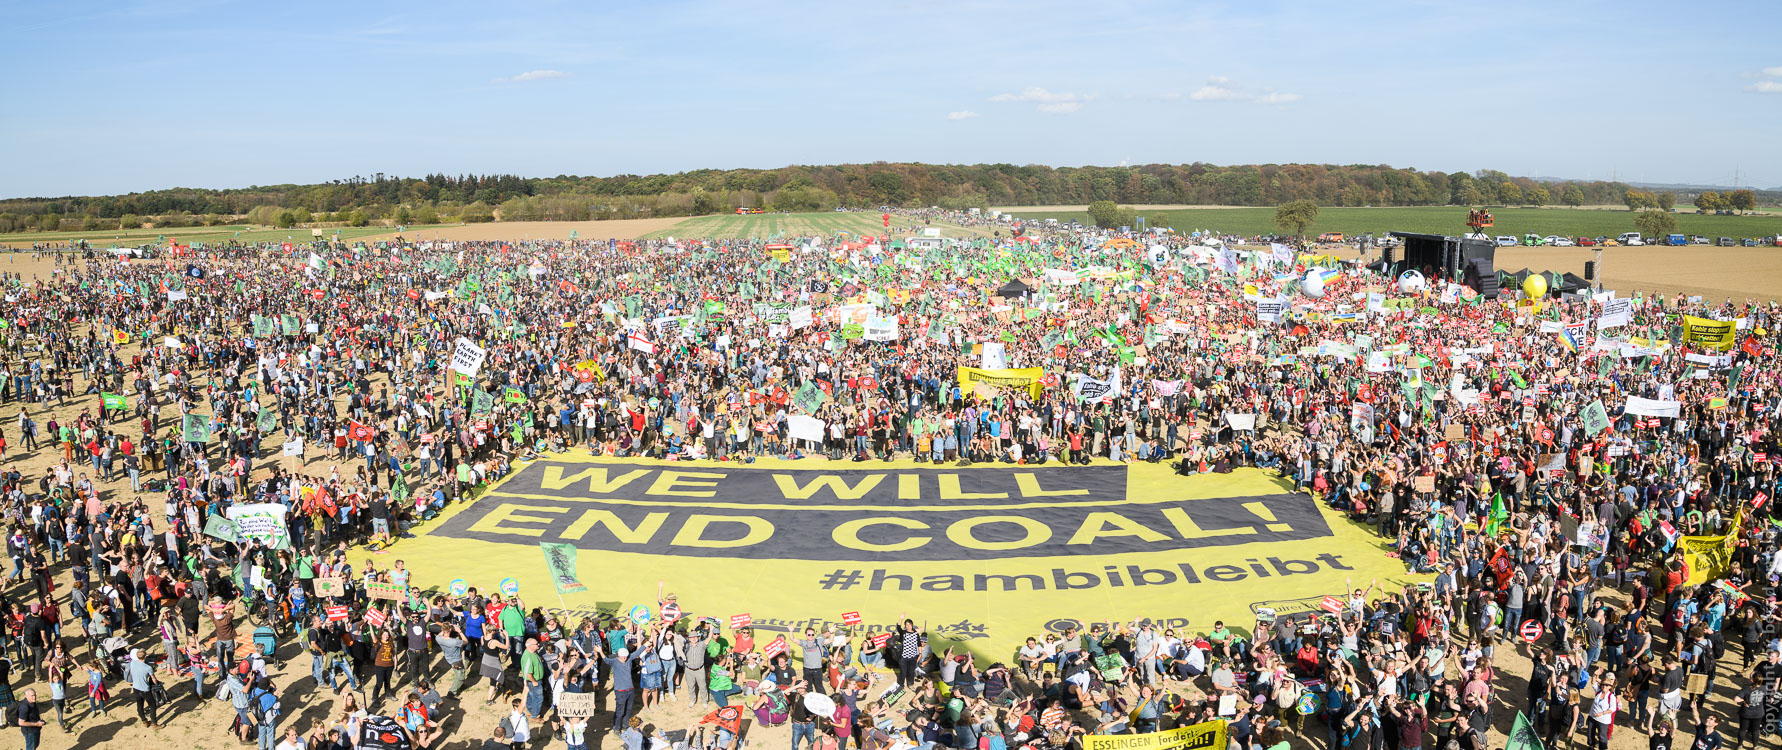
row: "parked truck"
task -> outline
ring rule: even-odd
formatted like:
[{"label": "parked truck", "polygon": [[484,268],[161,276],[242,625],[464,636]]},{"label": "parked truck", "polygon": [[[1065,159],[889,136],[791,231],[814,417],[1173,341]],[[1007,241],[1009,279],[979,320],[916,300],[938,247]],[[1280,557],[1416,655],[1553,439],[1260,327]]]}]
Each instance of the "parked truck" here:
[{"label": "parked truck", "polygon": [[1688,244],[1688,241],[1684,234],[1669,234],[1666,240],[1666,245],[1671,246],[1682,246]]}]

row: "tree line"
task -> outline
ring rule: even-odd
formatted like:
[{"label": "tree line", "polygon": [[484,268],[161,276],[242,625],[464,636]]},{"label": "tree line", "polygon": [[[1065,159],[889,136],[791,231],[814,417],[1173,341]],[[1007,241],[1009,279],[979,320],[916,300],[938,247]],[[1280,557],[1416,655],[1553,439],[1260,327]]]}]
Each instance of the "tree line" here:
[{"label": "tree line", "polygon": [[1676,196],[1639,191],[1619,181],[1542,182],[1493,170],[1461,172],[1423,171],[1379,165],[1286,164],[1221,166],[1202,163],[1107,167],[1059,167],[1002,164],[948,165],[879,162],[866,164],[691,171],[672,174],[529,178],[512,175],[429,175],[417,178],[374,176],[303,185],[292,184],[216,190],[179,188],[122,195],[0,199],[0,232],[197,226],[247,222],[284,227],[316,223],[351,225],[533,220],[577,220],[689,216],[729,212],[741,207],[791,211],[822,211],[837,207],[932,206],[955,209],[1001,205],[1071,205],[1110,201],[1120,204],[1188,204],[1270,206],[1305,200],[1323,206],[1522,205],[1614,205],[1669,208]]}]

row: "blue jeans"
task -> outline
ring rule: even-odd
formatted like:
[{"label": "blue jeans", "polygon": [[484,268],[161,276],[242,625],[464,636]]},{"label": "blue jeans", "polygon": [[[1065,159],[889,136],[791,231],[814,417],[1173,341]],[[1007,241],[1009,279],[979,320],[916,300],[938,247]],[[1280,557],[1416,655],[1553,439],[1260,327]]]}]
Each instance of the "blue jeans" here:
[{"label": "blue jeans", "polygon": [[544,692],[542,682],[533,682],[526,686],[526,708],[529,715],[535,717],[540,716],[543,708]]},{"label": "blue jeans", "polygon": [[258,725],[258,733],[257,738],[259,750],[275,750],[277,742],[276,717],[268,717],[267,721]]},{"label": "blue jeans", "polygon": [[794,722],[791,724],[792,730],[792,750],[798,750],[801,736],[808,741],[812,748],[814,748],[816,735],[814,722]]},{"label": "blue jeans", "polygon": [[728,697],[741,692],[740,688],[733,685],[732,687],[721,691],[715,690],[710,691],[711,697],[719,708],[723,708],[728,706]]},{"label": "blue jeans", "polygon": [[326,679],[328,676],[328,664],[326,654],[312,654],[312,676],[315,682],[318,687],[327,684]]}]

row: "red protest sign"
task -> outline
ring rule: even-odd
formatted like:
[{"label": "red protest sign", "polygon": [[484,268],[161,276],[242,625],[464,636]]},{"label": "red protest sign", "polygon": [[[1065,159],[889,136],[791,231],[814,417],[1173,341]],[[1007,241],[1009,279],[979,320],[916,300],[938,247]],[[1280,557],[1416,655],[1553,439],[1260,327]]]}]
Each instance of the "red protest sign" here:
[{"label": "red protest sign", "polygon": [[375,627],[384,625],[387,621],[387,616],[382,610],[375,608],[366,610],[365,618],[368,623]]},{"label": "red protest sign", "polygon": [[376,431],[373,427],[355,421],[351,421],[349,429],[349,439],[356,441],[370,441],[375,439]]},{"label": "red protest sign", "polygon": [[785,653],[789,650],[789,645],[783,635],[768,644],[763,650],[764,654],[770,659]]},{"label": "red protest sign", "polygon": [[730,626],[733,630],[745,628],[750,626],[752,622],[751,615],[746,613],[730,616]]},{"label": "red protest sign", "polygon": [[888,643],[892,634],[887,632],[872,636],[869,641],[873,647],[883,648]]},{"label": "red protest sign", "polygon": [[1340,613],[1346,608],[1344,602],[1335,596],[1323,596],[1320,606],[1324,610],[1334,614]]},{"label": "red protest sign", "polygon": [[1544,628],[1538,620],[1528,620],[1520,628],[1519,632],[1522,638],[1529,643],[1533,643],[1539,640],[1544,633]]},{"label": "red protest sign", "polygon": [[681,617],[681,610],[676,602],[669,602],[664,604],[661,610],[661,617],[664,622],[671,623],[677,620]]},{"label": "red protest sign", "polygon": [[349,619],[349,608],[345,606],[331,606],[326,609],[327,617],[328,621],[345,621]]},{"label": "red protest sign", "polygon": [[862,624],[863,620],[858,610],[851,612],[846,612],[842,614],[842,623],[849,626]]}]

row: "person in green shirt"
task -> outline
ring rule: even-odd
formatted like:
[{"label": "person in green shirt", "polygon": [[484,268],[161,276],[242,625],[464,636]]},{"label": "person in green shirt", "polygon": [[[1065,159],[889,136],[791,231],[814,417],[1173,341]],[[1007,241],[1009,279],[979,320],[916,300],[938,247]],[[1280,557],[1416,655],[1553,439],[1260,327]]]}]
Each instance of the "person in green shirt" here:
[{"label": "person in green shirt", "polygon": [[[525,642],[525,650],[521,658],[521,672],[526,690],[525,704],[528,717],[541,717],[544,695],[542,681],[545,675],[543,660],[538,653],[539,642],[537,638],[528,638]],[[504,627],[507,612],[516,608],[503,609]]]},{"label": "person in green shirt", "polygon": [[510,600],[509,606],[503,608],[499,616],[500,623],[504,631],[509,637],[517,639],[524,636],[524,617],[522,606],[516,596]]}]

